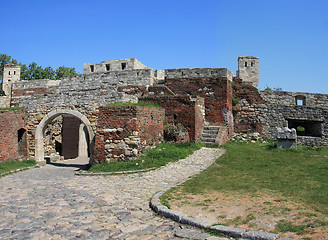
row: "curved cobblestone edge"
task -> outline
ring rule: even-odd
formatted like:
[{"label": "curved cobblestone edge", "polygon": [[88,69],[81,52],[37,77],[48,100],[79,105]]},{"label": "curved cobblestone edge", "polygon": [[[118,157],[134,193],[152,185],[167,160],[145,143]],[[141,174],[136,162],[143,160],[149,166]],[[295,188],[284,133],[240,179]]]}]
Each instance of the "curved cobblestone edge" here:
[{"label": "curved cobblestone edge", "polygon": [[18,172],[28,170],[33,168],[37,168],[40,166],[29,166],[31,167],[26,167],[17,169],[10,171],[0,174],[0,178],[1,177],[12,174]]},{"label": "curved cobblestone edge", "polygon": [[186,214],[181,212],[172,210],[165,206],[160,203],[160,198],[164,193],[172,188],[180,185],[189,179],[189,178],[179,183],[169,187],[155,194],[150,201],[149,205],[152,210],[157,213],[167,218],[169,218],[179,223],[189,225],[203,229],[211,230],[216,231],[220,233],[226,234],[232,237],[239,238],[255,240],[296,240],[291,238],[279,238],[278,239],[279,235],[274,233],[257,231],[246,231],[245,229],[223,226],[225,225],[215,225],[215,223],[203,220],[190,217]]},{"label": "curved cobblestone edge", "polygon": [[112,172],[99,172],[97,173],[87,172],[83,170],[78,170],[80,171],[75,172],[75,175],[81,175],[92,176],[107,175],[111,175],[126,174],[130,174],[142,172],[145,172],[157,169],[158,168],[154,167],[152,168],[137,170],[124,171]]}]

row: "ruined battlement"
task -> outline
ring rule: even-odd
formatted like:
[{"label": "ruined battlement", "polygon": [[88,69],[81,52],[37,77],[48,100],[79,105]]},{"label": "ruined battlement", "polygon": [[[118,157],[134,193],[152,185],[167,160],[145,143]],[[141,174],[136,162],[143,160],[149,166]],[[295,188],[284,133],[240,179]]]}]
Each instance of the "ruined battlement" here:
[{"label": "ruined battlement", "polygon": [[226,68],[182,68],[180,69],[166,69],[165,72],[165,79],[195,78],[209,77],[214,78],[224,77],[229,79],[231,82],[235,74]]},{"label": "ruined battlement", "polygon": [[140,69],[151,69],[136,59],[134,58],[131,58],[127,59],[123,59],[113,60],[103,61],[99,63],[92,63],[94,64],[88,63],[84,63],[83,72],[85,74],[100,72],[119,71],[131,70]]}]

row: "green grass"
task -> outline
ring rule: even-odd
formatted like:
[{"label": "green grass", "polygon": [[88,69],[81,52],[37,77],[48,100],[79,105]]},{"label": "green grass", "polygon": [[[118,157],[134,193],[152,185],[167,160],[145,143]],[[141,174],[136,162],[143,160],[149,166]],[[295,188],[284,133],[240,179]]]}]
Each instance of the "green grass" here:
[{"label": "green grass", "polygon": [[304,203],[309,207],[324,214],[328,214],[328,148],[322,148],[298,147],[298,150],[286,150],[276,149],[272,143],[268,144],[254,143],[234,143],[228,142],[223,146],[228,152],[224,155],[215,161],[217,162],[192,179],[183,184],[182,191],[187,193],[200,194],[211,191],[249,193],[266,192],[271,192],[280,194],[285,197],[289,198],[296,202]]},{"label": "green grass", "polygon": [[5,110],[14,111],[23,109],[23,107],[11,107],[9,108],[0,108],[0,110]]},{"label": "green grass", "polygon": [[185,158],[196,150],[201,149],[202,145],[198,143],[191,143],[186,143],[177,144],[167,143],[160,143],[157,147],[147,150],[144,154],[139,156],[137,160],[133,161],[116,162],[112,162],[101,164],[95,165],[90,167],[88,171],[95,172],[113,172],[122,171],[139,170],[151,168],[157,168],[167,164],[169,162],[177,161],[177,160]]},{"label": "green grass", "polygon": [[36,165],[36,164],[35,160],[25,160],[21,161],[9,161],[2,163],[0,163],[0,174],[1,174],[14,170],[26,167],[28,167]]},{"label": "green grass", "polygon": [[105,106],[137,106],[148,107],[161,108],[163,108],[158,105],[152,103],[140,102],[136,103],[126,102],[117,102],[115,103],[111,103]]}]

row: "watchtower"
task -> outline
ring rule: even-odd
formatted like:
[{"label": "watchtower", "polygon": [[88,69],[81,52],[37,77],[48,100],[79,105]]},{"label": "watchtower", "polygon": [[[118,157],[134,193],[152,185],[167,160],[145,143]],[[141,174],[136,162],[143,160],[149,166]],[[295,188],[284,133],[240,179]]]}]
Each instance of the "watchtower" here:
[{"label": "watchtower", "polygon": [[255,87],[257,87],[259,83],[259,59],[258,57],[248,56],[239,56],[238,59],[238,66],[237,77],[241,78],[242,79],[244,83],[248,83],[254,86]]},{"label": "watchtower", "polygon": [[3,78],[2,87],[3,91],[7,97],[11,95],[12,84],[17,81],[20,80],[20,73],[21,69],[19,65],[16,65],[12,63],[10,63],[4,66]]}]

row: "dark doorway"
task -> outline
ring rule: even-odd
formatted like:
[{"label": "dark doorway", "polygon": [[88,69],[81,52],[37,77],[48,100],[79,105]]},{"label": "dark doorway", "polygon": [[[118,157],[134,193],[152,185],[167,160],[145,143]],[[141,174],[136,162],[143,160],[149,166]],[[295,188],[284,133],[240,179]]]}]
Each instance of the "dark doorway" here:
[{"label": "dark doorway", "polygon": [[288,127],[291,128],[295,128],[298,136],[304,136],[321,137],[322,135],[322,122],[318,121],[297,120],[290,119],[288,121]]},{"label": "dark doorway", "polygon": [[80,119],[76,118],[77,117],[70,116],[66,115],[68,116],[63,116],[62,135],[61,155],[64,156],[64,159],[68,159],[77,158],[78,156],[79,137]]},{"label": "dark doorway", "polygon": [[18,142],[18,154],[20,158],[26,158],[27,156],[27,147],[26,134],[26,130],[23,128],[22,128],[17,131],[18,139],[17,138]]}]

